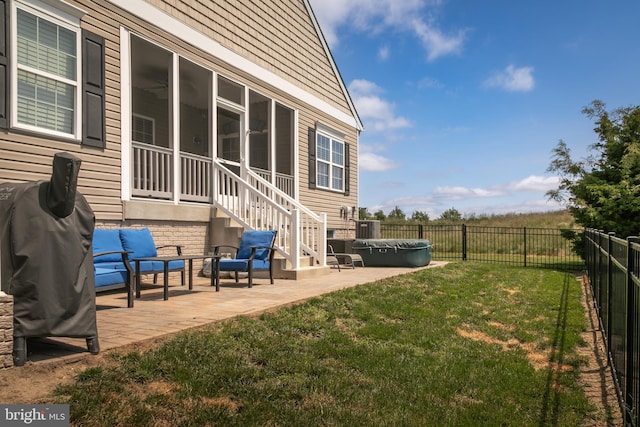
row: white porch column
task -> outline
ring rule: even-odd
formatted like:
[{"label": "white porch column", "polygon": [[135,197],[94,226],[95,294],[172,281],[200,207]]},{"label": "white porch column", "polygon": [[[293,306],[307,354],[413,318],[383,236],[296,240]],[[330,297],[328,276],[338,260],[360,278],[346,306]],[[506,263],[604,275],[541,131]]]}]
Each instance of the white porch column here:
[{"label": "white porch column", "polygon": [[297,209],[292,209],[291,212],[292,215],[291,220],[291,240],[290,242],[291,248],[290,248],[292,267],[293,270],[298,270],[300,267],[301,243],[300,240],[300,225],[301,220],[300,215],[300,211]]},{"label": "white porch column", "polygon": [[173,156],[173,160],[172,164],[173,170],[172,180],[173,192],[173,201],[176,205],[180,202],[181,192],[181,177],[182,169],[180,151],[180,103],[179,80],[179,55],[172,53],[172,66],[170,72],[171,86],[170,84],[171,91],[170,95],[171,99],[171,120],[169,124]]},{"label": "white porch column", "polygon": [[318,258],[321,262],[321,266],[326,266],[327,239],[327,213],[321,213],[320,216],[321,220],[321,224],[318,228],[318,234],[317,238],[318,244]]}]

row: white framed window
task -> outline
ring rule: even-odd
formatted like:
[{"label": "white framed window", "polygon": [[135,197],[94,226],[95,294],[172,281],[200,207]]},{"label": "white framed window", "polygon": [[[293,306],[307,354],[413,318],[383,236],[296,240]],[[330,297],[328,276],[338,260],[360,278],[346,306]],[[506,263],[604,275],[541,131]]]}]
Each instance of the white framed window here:
[{"label": "white framed window", "polygon": [[221,75],[218,75],[217,83],[218,91],[218,97],[224,100],[230,101],[234,104],[244,107],[245,103],[245,88],[244,86],[229,79]]},{"label": "white framed window", "polygon": [[318,129],[316,133],[316,183],[317,187],[341,192],[345,191],[345,142],[339,137]]},{"label": "white framed window", "polygon": [[133,113],[132,116],[132,141],[146,143],[146,144],[155,145],[155,119],[137,114]]},{"label": "white framed window", "polygon": [[[12,48],[16,54],[12,56],[11,66],[15,77],[12,81],[12,123],[13,127],[79,140],[81,136],[81,57],[81,35],[78,16],[83,15],[82,11],[70,8],[65,2],[50,1],[46,3],[35,0],[14,2],[12,9]],[[62,9],[54,8],[59,3]]]}]

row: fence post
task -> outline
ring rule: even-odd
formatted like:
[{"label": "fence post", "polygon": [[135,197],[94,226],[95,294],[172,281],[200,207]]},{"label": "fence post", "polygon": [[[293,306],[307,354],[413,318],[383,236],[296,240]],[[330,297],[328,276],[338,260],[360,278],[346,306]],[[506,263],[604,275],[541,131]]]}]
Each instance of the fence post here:
[{"label": "fence post", "polygon": [[528,266],[527,265],[527,228],[523,226],[524,249],[524,267]]},{"label": "fence post", "polygon": [[635,371],[636,361],[636,353],[635,349],[636,345],[636,321],[637,313],[636,300],[637,292],[635,282],[633,278],[636,270],[634,250],[632,248],[632,244],[638,242],[638,236],[628,236],[627,241],[627,317],[626,346],[625,387],[625,418],[628,425],[637,425],[637,404],[633,391],[639,388],[634,387],[634,382],[638,383],[638,378]]},{"label": "fence post", "polygon": [[466,225],[462,224],[461,228],[462,236],[462,260],[465,261],[467,260],[467,234]]},{"label": "fence post", "polygon": [[[600,326],[603,330],[606,326],[602,324],[602,315],[603,306],[602,308],[603,294],[603,284],[604,280],[602,276],[603,276],[604,267],[603,266],[603,258],[602,254],[603,250],[603,244],[602,242],[604,234],[603,230],[598,230],[597,233],[597,293],[598,303],[596,307],[598,314]],[[608,342],[607,345],[608,348]]]},{"label": "fence post", "polygon": [[[612,294],[613,269],[612,242],[612,238],[616,234],[613,232],[609,232],[607,235],[607,304],[607,318],[606,333],[610,340],[612,336],[612,317],[613,313]],[[608,344],[608,352],[611,356],[611,344],[609,340]]]}]

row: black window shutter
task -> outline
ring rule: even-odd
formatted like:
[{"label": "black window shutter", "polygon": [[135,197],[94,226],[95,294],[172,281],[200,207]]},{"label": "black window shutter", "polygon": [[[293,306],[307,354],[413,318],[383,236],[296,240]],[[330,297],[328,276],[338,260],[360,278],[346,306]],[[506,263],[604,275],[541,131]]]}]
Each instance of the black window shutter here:
[{"label": "black window shutter", "polygon": [[0,90],[2,90],[2,94],[0,94],[0,128],[7,128],[9,125],[8,121],[9,105],[9,91],[8,68],[8,31],[9,27],[8,22],[9,17],[7,1],[5,0],[0,0]]},{"label": "black window shutter", "polygon": [[106,144],[105,89],[105,65],[104,60],[105,54],[103,37],[97,35],[83,29],[82,34],[83,56],[82,73],[83,71],[83,105],[82,144],[100,148],[104,148]]},{"label": "black window shutter", "polygon": [[308,128],[309,160],[309,189],[316,189],[316,132],[314,128]]},{"label": "black window shutter", "polygon": [[344,189],[344,195],[349,197],[350,191],[350,154],[349,147],[350,147],[348,143],[345,143],[344,149],[345,151],[345,175],[344,180],[345,178]]}]

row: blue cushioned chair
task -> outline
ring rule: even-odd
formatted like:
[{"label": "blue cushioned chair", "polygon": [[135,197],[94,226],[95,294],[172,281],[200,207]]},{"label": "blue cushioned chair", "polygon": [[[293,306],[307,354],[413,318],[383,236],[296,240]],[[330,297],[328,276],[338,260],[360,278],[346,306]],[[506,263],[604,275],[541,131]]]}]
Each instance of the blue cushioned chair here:
[{"label": "blue cushioned chair", "polygon": [[[236,249],[235,259],[219,259],[216,265],[216,277],[219,277],[219,271],[231,271],[235,273],[235,281],[238,282],[238,272],[248,272],[248,287],[252,287],[253,271],[269,271],[270,283],[273,284],[273,258],[275,253],[275,249],[274,245],[276,236],[276,230],[250,230],[243,232],[239,247],[228,245],[213,245],[213,252],[214,256],[220,256],[220,247],[226,247]],[[216,279],[216,290],[219,290],[219,283]]]},{"label": "blue cushioned chair", "polygon": [[[132,266],[135,271],[135,264],[133,263],[137,258],[154,257],[158,256],[157,250],[167,247],[175,247],[178,256],[182,254],[181,246],[175,245],[156,246],[150,231],[147,227],[142,229],[119,229],[119,235],[123,249],[129,252],[129,258],[132,262]],[[141,274],[154,273],[153,284],[157,283],[157,274],[163,272],[163,263],[159,261],[141,261],[140,266]],[[185,263],[183,260],[169,261],[168,268],[169,272],[178,271],[181,273],[181,284],[185,286]]]},{"label": "blue cushioned chair", "polygon": [[[175,248],[177,255],[181,255],[181,245],[156,246],[153,238],[149,229],[102,229],[96,228],[93,235],[92,244],[94,259],[94,265],[96,292],[124,287],[128,288],[130,295],[132,289],[139,289],[135,281],[135,258],[158,257],[158,249],[169,247]],[[140,266],[140,274],[154,274],[154,283],[157,283],[157,275],[164,272],[163,261],[141,261]],[[185,263],[182,259],[168,262],[168,271],[180,271],[182,285],[185,286]],[[129,300],[129,307],[133,307],[133,301]]]},{"label": "blue cushioned chair", "polygon": [[94,260],[94,265],[95,287],[96,292],[116,289],[121,288],[126,288],[127,292],[128,307],[133,307],[133,281],[134,277],[133,270],[128,257],[129,253],[122,248],[118,230],[95,229],[92,241],[92,248]]}]

